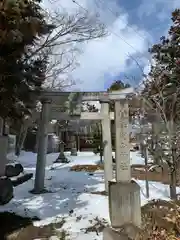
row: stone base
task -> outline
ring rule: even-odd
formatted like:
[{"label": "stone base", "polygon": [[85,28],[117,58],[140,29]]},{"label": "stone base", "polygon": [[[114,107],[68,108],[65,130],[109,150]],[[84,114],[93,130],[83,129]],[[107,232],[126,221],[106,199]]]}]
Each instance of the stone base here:
[{"label": "stone base", "polygon": [[103,240],[129,240],[128,236],[126,234],[122,233],[119,232],[119,231],[112,229],[114,228],[106,227],[103,232]]},{"label": "stone base", "polygon": [[126,224],[120,228],[116,229],[110,227],[106,227],[103,232],[103,240],[131,240],[138,239],[137,237],[141,236],[140,235],[141,229],[140,229],[132,224]]},{"label": "stone base", "polygon": [[39,190],[33,189],[29,191],[30,193],[35,195],[38,194],[42,194],[51,193],[51,191],[50,191],[45,188],[41,189],[43,190]]},{"label": "stone base", "polygon": [[77,156],[77,149],[76,148],[72,148],[71,151],[71,156]]},{"label": "stone base", "polygon": [[11,180],[5,177],[1,177],[0,180],[0,205],[3,205],[8,203],[13,197],[13,186]]},{"label": "stone base", "polygon": [[140,228],[141,226],[141,212],[140,193],[140,189],[139,185],[135,182],[134,181],[128,182],[120,182],[110,181],[109,184],[109,212],[110,216],[111,224],[113,228],[121,228],[123,225],[128,224],[132,224]]},{"label": "stone base", "polygon": [[58,157],[54,162],[55,163],[69,163],[69,161],[64,154],[64,152],[60,152],[59,156]]}]

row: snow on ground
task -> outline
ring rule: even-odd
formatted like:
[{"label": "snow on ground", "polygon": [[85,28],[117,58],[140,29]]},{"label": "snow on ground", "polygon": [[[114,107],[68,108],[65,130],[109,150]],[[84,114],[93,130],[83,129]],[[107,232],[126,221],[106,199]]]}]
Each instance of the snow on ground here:
[{"label": "snow on ground", "polygon": [[[32,195],[29,191],[33,189],[34,179],[32,179],[14,189],[14,197],[11,202],[4,206],[0,206],[0,211],[12,211],[24,216],[29,216],[31,217],[36,216],[43,220],[35,223],[36,225],[43,224],[41,225],[47,224],[53,221],[58,221],[59,218],[65,217],[66,221],[63,227],[66,230],[70,233],[70,239],[82,240],[86,238],[86,240],[94,239],[98,240],[102,239],[102,235],[97,236],[96,233],[91,233],[85,234],[83,229],[90,227],[97,217],[100,219],[106,219],[109,223],[108,208],[108,198],[105,196],[92,194],[91,192],[104,190],[104,179],[103,172],[99,171],[92,175],[85,172],[70,172],[69,168],[74,165],[79,164],[95,164],[99,161],[99,157],[90,152],[79,152],[77,157],[70,156],[70,153],[66,153],[67,157],[72,161],[68,164],[53,164],[53,161],[57,158],[58,154],[57,153],[49,154],[47,156],[47,163],[46,170],[45,185],[51,192],[39,195]],[[153,182],[149,182],[151,199],[161,198],[162,199],[168,199],[169,193],[168,186],[160,183]],[[22,152],[22,153],[18,160],[24,167],[25,171],[35,173],[36,161],[36,154],[29,152]],[[142,164],[145,162],[137,152],[131,152],[131,163],[136,164]],[[145,182],[137,180],[141,188],[141,197],[142,205],[148,201],[145,196]],[[12,158],[12,155],[8,157]]]}]

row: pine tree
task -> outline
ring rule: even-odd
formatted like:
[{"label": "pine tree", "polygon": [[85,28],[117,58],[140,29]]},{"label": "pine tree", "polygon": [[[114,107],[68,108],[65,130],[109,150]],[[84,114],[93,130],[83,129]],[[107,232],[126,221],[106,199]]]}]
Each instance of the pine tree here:
[{"label": "pine tree", "polygon": [[[5,0],[0,2],[0,78],[0,116],[4,118],[17,119],[22,119],[26,114],[30,113],[31,108],[34,107],[38,93],[45,79],[44,73],[46,68],[47,61],[47,57],[42,57],[31,53],[33,53],[32,49],[37,47],[43,37],[52,30],[54,26],[47,24],[43,10],[41,9],[39,0]],[[35,95],[32,98],[30,93],[32,89]]]},{"label": "pine tree", "polygon": [[[151,99],[151,97],[154,96],[159,103],[163,107],[165,111],[166,117],[169,120],[173,113],[173,120],[178,121],[180,120],[179,110],[180,108],[179,102],[180,98],[180,84],[179,80],[180,74],[180,9],[176,9],[172,14],[172,19],[171,17],[173,23],[169,30],[167,37],[163,36],[158,44],[153,45],[151,49],[149,50],[154,60],[155,64],[151,66],[151,70],[149,76],[150,81],[145,81],[145,88],[143,93]],[[151,100],[151,104],[155,107],[155,101]],[[174,96],[178,100],[174,105]],[[163,112],[162,116],[163,118]]]},{"label": "pine tree", "polygon": [[131,87],[130,86],[130,84],[126,83],[126,84],[120,80],[116,80],[116,82],[115,80],[107,90],[108,92],[113,91],[119,90],[127,88]]},{"label": "pine tree", "polygon": [[145,83],[145,88],[143,92],[145,98],[147,103],[146,109],[147,115],[152,115],[160,120],[158,121],[156,119],[156,125],[158,123],[159,130],[158,135],[159,150],[163,163],[165,160],[169,167],[170,177],[170,192],[171,198],[176,198],[176,181],[180,181],[180,163],[179,158],[180,154],[179,147],[180,138],[179,137],[180,131],[180,127],[179,123],[180,119],[180,80],[179,82],[180,74],[180,9],[176,9],[172,14],[172,25],[169,30],[167,37],[161,37],[160,42],[152,47],[150,51],[154,60],[154,65],[152,65],[150,73],[146,82]]},{"label": "pine tree", "polygon": [[[116,80],[116,82],[115,80],[107,90],[109,92],[120,90],[127,88],[131,87],[130,86],[130,84],[126,83],[128,84],[126,84],[120,80]],[[112,102],[114,101],[110,102],[110,111],[114,111],[114,102]]]}]

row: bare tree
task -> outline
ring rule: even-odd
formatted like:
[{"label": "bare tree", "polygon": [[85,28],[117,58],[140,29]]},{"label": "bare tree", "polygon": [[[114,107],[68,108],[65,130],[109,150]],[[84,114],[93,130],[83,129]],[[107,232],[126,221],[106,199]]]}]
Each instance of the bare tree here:
[{"label": "bare tree", "polygon": [[[47,59],[47,67],[43,76],[45,79],[44,87],[47,88],[64,90],[76,84],[76,81],[72,77],[70,73],[79,65],[77,58],[80,53],[81,53],[82,43],[86,43],[91,40],[107,36],[107,32],[104,25],[100,22],[97,15],[90,15],[86,12],[78,10],[77,12],[69,16],[68,13],[56,12],[49,14],[45,13],[52,25],[56,26],[55,30],[49,33],[43,41],[39,42],[37,46],[33,49],[29,49],[29,57],[25,59],[29,62],[31,58],[33,58],[37,56],[42,58]],[[25,139],[28,125],[23,123],[27,121],[23,121],[22,125],[18,134],[16,147],[16,154],[19,155]]]},{"label": "bare tree", "polygon": [[30,49],[28,61],[32,58],[38,56],[47,59],[47,68],[45,74],[45,82],[44,86],[50,88],[62,89],[70,86],[75,84],[74,80],[70,74],[75,68],[79,66],[78,59],[79,54],[83,53],[83,44],[85,44],[89,41],[107,36],[107,32],[104,25],[100,22],[99,17],[95,14],[92,15],[87,12],[78,10],[73,14],[69,14],[65,12],[59,12],[57,11],[50,14],[46,13],[49,22],[56,28],[49,33],[43,41],[39,42],[37,46],[33,49]]},{"label": "bare tree", "polygon": [[[157,79],[151,79],[151,83],[146,90],[146,97],[145,95],[146,103],[146,112],[152,120],[150,121],[155,121],[156,127],[158,128],[156,131],[157,136],[156,143],[156,148],[151,153],[154,158],[158,157],[161,164],[166,163],[168,164],[170,175],[170,195],[172,199],[176,199],[176,185],[180,178],[180,163],[179,159],[180,155],[178,144],[180,140],[179,135],[180,137],[180,126],[178,121],[176,121],[177,117],[179,114],[178,107],[176,106],[178,102],[178,89],[171,94],[169,90],[169,86],[162,84],[162,81],[158,81],[158,77]],[[153,92],[151,88],[151,87],[153,87]]]}]

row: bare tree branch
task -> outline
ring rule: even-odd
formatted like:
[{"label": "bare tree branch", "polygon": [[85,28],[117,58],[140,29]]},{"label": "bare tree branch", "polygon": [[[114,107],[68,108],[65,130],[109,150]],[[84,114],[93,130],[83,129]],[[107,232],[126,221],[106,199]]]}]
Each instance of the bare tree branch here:
[{"label": "bare tree branch", "polygon": [[107,32],[104,25],[101,23],[96,15],[90,15],[87,13],[78,10],[77,12],[72,15],[68,15],[68,13],[56,12],[52,14],[47,14],[48,21],[52,24],[56,26],[55,30],[48,34],[43,41],[39,42],[36,48],[30,49],[29,53],[28,61],[32,58],[36,57],[47,58],[48,56],[49,63],[46,70],[46,80],[44,86],[49,88],[61,88],[68,87],[75,84],[75,80],[70,78],[70,74],[73,70],[79,66],[77,59],[78,55],[81,54],[82,43],[86,43],[91,40],[107,36]]}]

